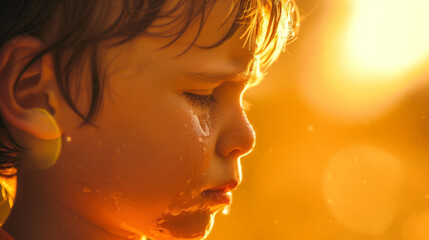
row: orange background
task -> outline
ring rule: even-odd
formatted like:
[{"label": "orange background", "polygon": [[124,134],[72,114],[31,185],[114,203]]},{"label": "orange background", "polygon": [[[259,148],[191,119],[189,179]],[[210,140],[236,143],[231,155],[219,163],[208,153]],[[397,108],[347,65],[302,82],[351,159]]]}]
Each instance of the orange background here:
[{"label": "orange background", "polygon": [[303,16],[299,37],[271,68],[264,81],[245,95],[245,99],[251,104],[247,114],[256,131],[256,146],[252,154],[243,158],[243,183],[234,195],[235,199],[229,216],[217,216],[213,231],[208,239],[250,240],[254,239],[323,240],[429,240],[429,37],[429,1],[423,0],[297,0]]}]

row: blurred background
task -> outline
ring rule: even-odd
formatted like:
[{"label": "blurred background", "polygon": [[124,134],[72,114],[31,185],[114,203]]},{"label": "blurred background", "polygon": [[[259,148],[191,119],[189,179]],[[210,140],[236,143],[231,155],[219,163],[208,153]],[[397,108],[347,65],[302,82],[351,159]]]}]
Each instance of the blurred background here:
[{"label": "blurred background", "polygon": [[[264,81],[258,86],[248,91],[244,98],[249,102],[248,116],[257,134],[257,143],[253,153],[242,159],[244,180],[234,195],[234,203],[228,216],[219,215],[209,240],[251,240],[256,239],[319,240],[429,240],[429,16],[429,0],[296,0],[302,12],[301,30],[298,38],[271,68]],[[6,200],[0,203],[0,212],[7,213],[10,206]],[[7,198],[7,193],[2,191],[3,198]]]},{"label": "blurred background", "polygon": [[256,131],[256,147],[252,153],[242,159],[243,169],[243,183],[234,195],[235,199],[229,216],[218,215],[213,231],[208,240],[251,240],[256,239],[319,240],[429,240],[429,12],[429,0],[297,0],[303,16],[299,37],[271,68],[264,81],[258,86],[248,91],[244,98],[251,104],[247,114]]}]

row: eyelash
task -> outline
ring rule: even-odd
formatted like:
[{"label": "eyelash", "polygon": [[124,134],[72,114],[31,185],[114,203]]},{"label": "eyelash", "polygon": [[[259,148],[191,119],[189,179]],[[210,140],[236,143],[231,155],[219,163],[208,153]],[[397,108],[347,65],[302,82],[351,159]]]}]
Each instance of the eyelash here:
[{"label": "eyelash", "polygon": [[211,108],[218,103],[217,102],[217,101],[213,94],[209,95],[201,95],[185,92],[184,94],[188,99],[192,105],[203,108]]}]

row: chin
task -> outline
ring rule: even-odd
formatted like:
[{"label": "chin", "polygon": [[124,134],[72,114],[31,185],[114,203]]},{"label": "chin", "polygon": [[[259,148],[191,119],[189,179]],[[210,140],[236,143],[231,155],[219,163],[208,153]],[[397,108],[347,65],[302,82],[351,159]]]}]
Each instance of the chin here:
[{"label": "chin", "polygon": [[151,237],[158,240],[165,240],[182,239],[191,240],[204,239],[209,233],[214,223],[214,218],[216,213],[207,210],[201,211],[186,212],[182,212],[177,215],[173,215],[169,213],[164,215],[158,219],[158,225],[156,229]]}]

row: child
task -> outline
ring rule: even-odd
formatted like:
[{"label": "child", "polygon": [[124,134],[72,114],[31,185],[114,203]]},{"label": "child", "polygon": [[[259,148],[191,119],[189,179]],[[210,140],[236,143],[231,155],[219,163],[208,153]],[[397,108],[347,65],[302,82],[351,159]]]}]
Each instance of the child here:
[{"label": "child", "polygon": [[232,192],[241,182],[240,157],[250,152],[254,145],[254,133],[242,109],[241,97],[245,89],[259,80],[264,70],[275,60],[287,41],[293,37],[297,14],[291,2],[278,0],[231,1],[221,0],[40,0],[36,1],[6,1],[0,8],[0,135],[0,160],[3,177],[17,176],[17,190],[13,208],[3,227],[5,239],[11,239],[5,232],[15,239],[143,239],[147,237],[157,239],[202,239],[209,233],[216,213],[231,204]]}]

